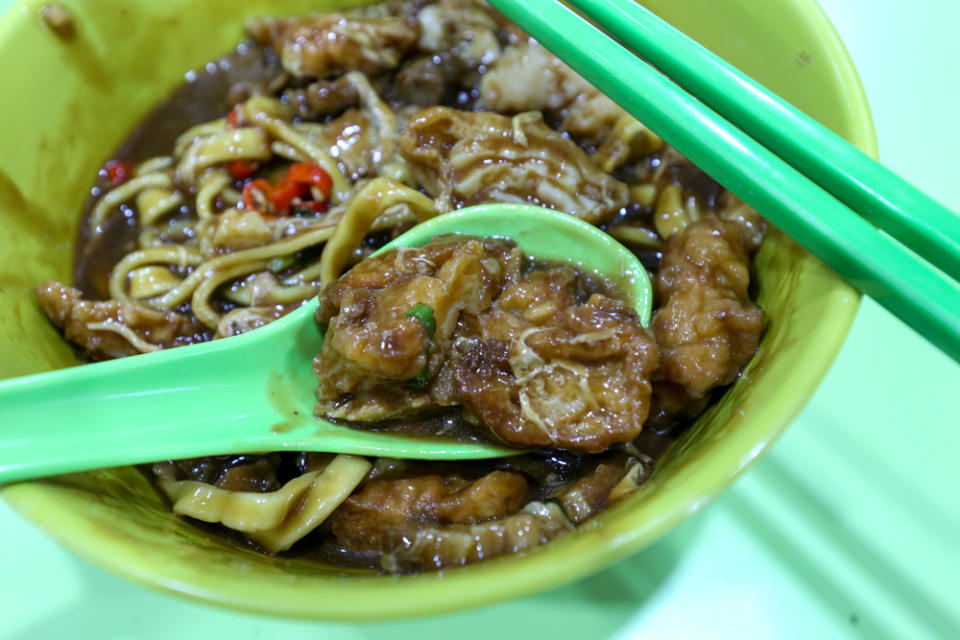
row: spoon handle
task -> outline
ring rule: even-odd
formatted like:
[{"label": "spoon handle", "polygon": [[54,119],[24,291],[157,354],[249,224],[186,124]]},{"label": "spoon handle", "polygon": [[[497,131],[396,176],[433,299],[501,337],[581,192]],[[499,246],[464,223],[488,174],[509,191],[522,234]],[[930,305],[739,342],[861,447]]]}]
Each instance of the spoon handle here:
[{"label": "spoon handle", "polygon": [[191,457],[211,448],[218,453],[230,453],[234,443],[244,440],[237,424],[254,419],[267,427],[279,417],[269,415],[269,405],[238,402],[238,376],[250,354],[249,349],[231,348],[228,340],[76,367],[0,382],[0,421],[3,437],[0,441],[0,484],[31,477],[174,458]]}]

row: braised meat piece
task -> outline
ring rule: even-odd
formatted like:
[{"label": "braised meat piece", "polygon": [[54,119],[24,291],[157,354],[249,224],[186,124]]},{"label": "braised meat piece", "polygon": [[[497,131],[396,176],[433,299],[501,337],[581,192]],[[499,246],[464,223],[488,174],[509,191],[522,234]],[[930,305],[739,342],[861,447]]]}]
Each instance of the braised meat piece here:
[{"label": "braised meat piece", "polygon": [[466,112],[444,107],[433,107],[424,110],[414,117],[400,136],[399,147],[414,177],[437,202],[442,211],[488,202],[525,202],[563,211],[594,224],[606,222],[629,203],[629,196],[626,185],[596,167],[581,148],[546,125],[539,113],[529,112],[511,118],[488,112]]},{"label": "braised meat piece", "polygon": [[47,281],[37,288],[38,300],[52,323],[63,330],[67,340],[81,347],[95,360],[117,358],[209,339],[204,327],[192,317],[169,311],[161,312],[135,302],[114,300],[92,301],[83,299],[79,290],[54,281]]},{"label": "braised meat piece", "polygon": [[522,475],[513,472],[495,471],[472,481],[457,475],[427,475],[396,479],[368,481],[344,502],[330,517],[331,530],[341,544],[352,549],[364,551],[391,551],[384,547],[384,540],[392,531],[409,529],[411,525],[430,523],[441,525],[454,524],[474,524],[502,518],[517,512],[525,503],[528,484]]},{"label": "braised meat piece", "polygon": [[476,524],[416,525],[391,530],[385,535],[384,547],[390,550],[381,557],[381,567],[392,573],[423,571],[460,566],[503,555],[522,552],[546,543],[551,539],[574,527],[557,504],[533,501],[529,503],[518,513],[499,519]]},{"label": "braised meat piece", "polygon": [[685,231],[670,238],[665,247],[655,286],[659,309],[653,318],[652,325],[660,349],[661,377],[667,382],[679,387],[689,399],[702,399],[714,387],[730,384],[755,352],[763,329],[764,313],[748,296],[750,278],[748,249],[756,232],[734,221],[706,218],[688,226]]},{"label": "braised meat piece", "polygon": [[389,15],[365,15],[352,13],[348,14],[313,14],[298,18],[276,17],[259,17],[248,19],[245,26],[249,36],[260,45],[271,46],[279,52],[284,69],[296,77],[329,77],[352,71],[359,71],[372,74],[396,68],[407,51],[416,43],[418,36],[415,22],[405,17]]}]

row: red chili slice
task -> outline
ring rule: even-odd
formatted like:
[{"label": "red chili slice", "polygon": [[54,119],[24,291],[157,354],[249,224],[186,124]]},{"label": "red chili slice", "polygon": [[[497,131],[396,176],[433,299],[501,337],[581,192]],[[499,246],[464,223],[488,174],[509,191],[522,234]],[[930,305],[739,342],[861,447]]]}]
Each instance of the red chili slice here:
[{"label": "red chili slice", "polygon": [[239,180],[243,180],[250,177],[256,170],[258,165],[254,162],[237,160],[239,161],[231,161],[227,166],[228,170],[235,179]]},{"label": "red chili slice", "polygon": [[240,114],[239,107],[234,107],[229,113],[226,119],[226,129],[233,129],[239,127],[239,122]]},{"label": "red chili slice", "polygon": [[[324,211],[328,207],[327,197],[333,186],[332,180],[325,170],[313,163],[294,163],[274,187],[265,180],[258,179],[248,182],[243,188],[243,200],[246,208],[257,210],[264,214],[284,215],[289,213],[289,209],[293,205],[301,209],[316,213]],[[319,189],[323,199],[305,200],[310,194],[311,188]],[[234,170],[233,164],[243,164],[240,160],[230,164],[230,172],[239,179],[243,179]]]},{"label": "red chili slice", "polygon": [[279,181],[277,185],[273,189],[269,197],[274,210],[279,213],[289,208],[293,201],[303,195],[305,190],[305,185],[297,183],[287,182],[284,178]]},{"label": "red chili slice", "polygon": [[324,198],[328,197],[333,185],[332,179],[326,171],[315,163],[294,163],[288,170],[282,181],[288,181],[316,187],[323,193]]},{"label": "red chili slice", "polygon": [[257,179],[249,182],[244,186],[242,194],[245,208],[265,212],[273,191],[273,187],[264,179]]},{"label": "red chili slice", "polygon": [[107,178],[112,186],[117,186],[127,181],[133,174],[133,168],[131,164],[127,162],[119,160],[110,160],[105,164],[104,169]]}]

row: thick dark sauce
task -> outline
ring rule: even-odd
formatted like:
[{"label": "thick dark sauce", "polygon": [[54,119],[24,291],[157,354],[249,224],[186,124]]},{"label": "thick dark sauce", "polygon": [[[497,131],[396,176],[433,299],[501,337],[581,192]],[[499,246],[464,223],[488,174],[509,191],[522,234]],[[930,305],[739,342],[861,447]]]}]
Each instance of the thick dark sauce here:
[{"label": "thick dark sauce", "polygon": [[[283,72],[271,51],[244,43],[231,53],[197,71],[186,74],[186,81],[166,100],[158,105],[119,146],[109,159],[135,165],[152,157],[169,155],[178,137],[193,126],[222,117],[234,103],[244,97],[243,91],[251,87],[268,85]],[[87,298],[108,299],[107,284],[110,271],[123,256],[135,249],[140,229],[134,212],[125,203],[120,209],[123,215],[110,215],[96,234],[87,222],[100,196],[110,188],[105,170],[101,170],[85,205],[76,243],[74,274],[75,285]],[[192,208],[184,204],[178,216],[193,216]]]}]

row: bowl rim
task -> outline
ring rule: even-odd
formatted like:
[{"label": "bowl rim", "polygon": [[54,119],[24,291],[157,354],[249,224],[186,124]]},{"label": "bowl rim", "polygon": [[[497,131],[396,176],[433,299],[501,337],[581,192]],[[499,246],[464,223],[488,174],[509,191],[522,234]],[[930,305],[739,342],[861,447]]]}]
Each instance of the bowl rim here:
[{"label": "bowl rim", "polygon": [[[227,582],[220,576],[209,577],[201,568],[172,566],[161,557],[126,545],[105,548],[101,531],[72,511],[58,507],[57,497],[42,481],[0,487],[5,501],[71,552],[111,572],[148,587],[242,611],[294,618],[334,620],[383,620],[450,612],[534,593],[546,585],[559,586],[585,576],[648,545],[707,504],[774,443],[811,396],[842,346],[859,306],[859,295],[839,279],[828,295],[833,318],[830,324],[822,323],[817,333],[819,358],[792,381],[797,391],[777,413],[783,420],[761,442],[742,436],[726,440],[717,447],[727,452],[739,452],[737,464],[718,477],[716,469],[702,465],[688,469],[681,501],[669,486],[659,491],[656,499],[669,504],[655,520],[639,521],[627,514],[602,527],[582,525],[578,536],[563,536],[548,545],[553,549],[576,549],[572,559],[560,565],[553,562],[556,553],[540,553],[538,548],[525,555],[521,566],[511,556],[474,565],[468,574],[451,571],[408,576],[363,576],[347,580],[331,576],[318,576],[314,584],[326,584],[346,594],[355,593],[363,597],[319,601],[309,588],[292,584],[281,595],[265,599],[257,584],[243,581]],[[851,59],[836,30],[815,0],[783,0],[813,24],[824,48],[830,52],[837,83],[848,101],[847,110],[852,116],[847,138],[874,158],[877,154],[876,134],[865,92]],[[25,18],[20,1],[0,17],[0,42]],[[377,600],[377,607],[370,608],[369,601]]]}]

